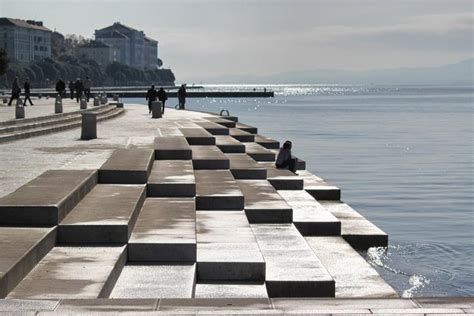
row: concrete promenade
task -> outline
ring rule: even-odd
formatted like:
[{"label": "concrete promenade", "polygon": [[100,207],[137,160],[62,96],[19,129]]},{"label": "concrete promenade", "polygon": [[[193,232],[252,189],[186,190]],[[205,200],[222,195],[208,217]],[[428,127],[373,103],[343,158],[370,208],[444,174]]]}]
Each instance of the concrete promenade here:
[{"label": "concrete promenade", "polygon": [[[21,315],[106,312],[173,314],[321,314],[464,314],[474,312],[474,300],[470,298],[400,299],[395,291],[356,250],[387,245],[388,235],[341,200],[339,189],[306,170],[298,170],[297,175],[276,170],[271,166],[277,141],[256,134],[257,128],[236,122],[236,117],[219,117],[206,113],[167,109],[164,118],[152,119],[145,106],[125,105],[125,111],[112,119],[100,121],[97,127],[98,138],[86,141],[80,140],[81,130],[77,128],[0,143],[0,299],[0,314],[17,313]],[[32,116],[49,115],[51,104],[39,100],[38,105],[26,108]],[[0,123],[11,120],[11,109],[1,106]],[[68,103],[67,109],[74,112],[79,106]]]}]

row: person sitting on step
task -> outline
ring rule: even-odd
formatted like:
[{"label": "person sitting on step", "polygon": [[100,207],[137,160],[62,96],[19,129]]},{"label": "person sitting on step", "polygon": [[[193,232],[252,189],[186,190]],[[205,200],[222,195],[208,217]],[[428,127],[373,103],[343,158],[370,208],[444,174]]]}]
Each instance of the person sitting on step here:
[{"label": "person sitting on step", "polygon": [[283,144],[283,145],[278,154],[275,165],[279,169],[289,169],[291,172],[296,173],[296,170],[297,158],[292,158],[291,150],[292,146],[292,142],[288,140]]}]

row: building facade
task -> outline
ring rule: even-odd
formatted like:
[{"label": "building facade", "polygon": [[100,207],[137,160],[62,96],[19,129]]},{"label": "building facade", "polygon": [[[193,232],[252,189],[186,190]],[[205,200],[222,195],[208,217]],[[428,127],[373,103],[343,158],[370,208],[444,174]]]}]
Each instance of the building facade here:
[{"label": "building facade", "polygon": [[6,18],[0,18],[0,48],[4,48],[7,53],[8,57],[12,62],[23,63],[28,63],[32,61],[51,57],[51,35],[52,31],[44,26],[42,22],[38,21],[14,19],[4,17]]},{"label": "building facade", "polygon": [[78,47],[78,52],[79,56],[87,57],[87,58],[95,60],[100,66],[105,67],[109,64],[113,62],[120,62],[120,51],[116,48],[111,45],[101,42],[97,41],[92,41]]},{"label": "building facade", "polygon": [[120,55],[120,62],[127,65],[140,69],[153,69],[157,67],[158,51],[158,41],[152,39],[145,36],[144,32],[132,28],[117,22],[112,25],[95,31],[95,40],[107,44],[118,50]]}]

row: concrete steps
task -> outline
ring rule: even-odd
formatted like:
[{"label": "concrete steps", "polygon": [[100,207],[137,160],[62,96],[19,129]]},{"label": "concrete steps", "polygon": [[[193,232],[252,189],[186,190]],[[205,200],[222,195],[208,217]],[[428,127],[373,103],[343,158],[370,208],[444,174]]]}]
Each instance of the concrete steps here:
[{"label": "concrete steps", "polygon": [[269,182],[265,180],[236,180],[245,198],[245,213],[250,223],[292,223],[293,210],[277,192]]},{"label": "concrete steps", "polygon": [[254,142],[255,140],[255,135],[252,134],[237,128],[229,128],[229,135],[241,142]]},{"label": "concrete steps", "polygon": [[302,177],[297,174],[295,174],[287,169],[280,169],[276,168],[274,163],[266,162],[259,162],[259,165],[267,169],[267,179],[272,185],[275,189],[280,190],[302,190],[304,186],[304,182]]},{"label": "concrete steps", "polygon": [[215,137],[203,128],[180,128],[180,130],[187,141],[189,145],[215,145]]},{"label": "concrete steps", "polygon": [[154,141],[155,159],[160,160],[188,160],[192,158],[192,152],[190,147],[184,136],[170,136],[166,137],[156,137]]},{"label": "concrete steps", "polygon": [[388,247],[388,235],[348,205],[340,201],[320,201],[321,205],[328,211],[332,213],[341,223],[341,235],[354,249],[367,249],[371,247]]},{"label": "concrete steps", "polygon": [[324,266],[292,224],[252,224],[251,226],[266,264],[266,275],[265,282],[269,297],[334,297],[335,293],[335,282]]},{"label": "concrete steps", "polygon": [[249,224],[243,211],[227,211],[208,210],[196,212],[197,240],[197,276],[198,282],[209,281],[259,281],[263,282],[265,279],[265,264]]},{"label": "concrete steps", "polygon": [[341,232],[341,223],[333,214],[328,211],[308,193],[302,190],[279,190],[278,193],[293,209],[293,222],[295,226],[303,236],[340,236]]},{"label": "concrete steps", "polygon": [[357,297],[364,298],[393,298],[398,296],[394,289],[386,283],[369,263],[341,237],[306,237],[305,239],[308,244],[313,250],[336,282],[336,297],[343,298],[353,298]]},{"label": "concrete steps", "polygon": [[229,169],[229,159],[215,146],[191,146],[192,154],[193,168],[196,170],[203,170]]},{"label": "concrete steps", "polygon": [[248,125],[240,123],[236,123],[236,128],[237,128],[244,131],[252,134],[256,134],[258,133],[258,129],[255,127]]},{"label": "concrete steps", "polygon": [[91,244],[125,244],[127,243],[140,210],[145,199],[145,185],[121,185],[99,184],[89,193],[82,200],[65,218],[58,226],[58,242],[62,245],[78,244],[82,245]]},{"label": "concrete steps", "polygon": [[38,228],[16,227],[0,227],[0,294],[0,298],[3,298],[18,285],[18,284],[50,250],[54,247],[56,240],[56,228]]},{"label": "concrete steps", "polygon": [[224,153],[245,153],[246,148],[245,145],[240,142],[231,136],[227,135],[218,135],[220,136],[215,136],[216,138],[216,146]]},{"label": "concrete steps", "polygon": [[335,186],[330,185],[320,178],[316,176],[305,170],[302,170],[297,172],[298,175],[303,178],[304,182],[304,190],[313,196],[316,200],[332,200],[337,201],[341,199],[341,192],[339,188]]},{"label": "concrete steps", "polygon": [[99,183],[116,184],[145,184],[151,171],[154,159],[154,151],[150,149],[140,148],[129,148],[123,149],[121,148],[114,151],[110,157],[99,169]]},{"label": "concrete steps", "polygon": [[196,263],[183,264],[171,263],[169,264],[137,265],[126,265],[123,269],[110,296],[113,299],[132,299],[181,298],[193,298],[194,287],[196,276]]},{"label": "concrete steps", "polygon": [[139,215],[131,236],[128,243],[128,262],[195,262],[196,258],[196,231],[195,224],[196,220],[195,209],[195,202],[193,198],[147,198]]},{"label": "concrete steps", "polygon": [[244,197],[237,183],[229,170],[195,170],[196,186],[196,210],[242,210],[244,207]]},{"label": "concrete steps", "polygon": [[206,130],[208,132],[213,135],[229,135],[229,131],[227,127],[225,127],[220,124],[214,122],[208,121],[198,121],[200,122],[195,122],[195,124]]},{"label": "concrete steps", "polygon": [[23,279],[7,297],[10,299],[16,298],[27,299],[55,299],[78,298],[83,299],[104,298],[108,297],[126,261],[126,246],[118,247],[54,247],[27,276]]},{"label": "concrete steps", "polygon": [[278,150],[280,147],[280,142],[264,136],[260,135],[255,135],[255,142],[265,148],[269,149],[273,149]]},{"label": "concrete steps", "polygon": [[195,298],[263,298],[268,298],[265,284],[262,282],[258,283],[254,282],[214,282],[210,283],[197,283],[195,289]]},{"label": "concrete steps", "polygon": [[236,124],[236,122],[225,118],[223,117],[204,117],[204,119],[218,124],[228,128],[235,128]]},{"label": "concrete steps", "polygon": [[250,157],[259,162],[274,162],[275,160],[275,153],[272,151],[254,142],[246,142],[245,144],[244,142],[246,152]]},{"label": "concrete steps", "polygon": [[229,160],[230,164],[230,170],[235,179],[248,179],[259,180],[267,178],[267,169],[259,165],[256,161],[251,158],[246,154],[226,154],[226,156]]},{"label": "concrete steps", "polygon": [[[20,126],[13,131],[0,133],[0,143],[18,140],[36,136],[44,135],[48,134],[62,131],[74,128],[77,128],[81,126],[81,116],[70,118],[60,120],[51,120],[51,122],[45,122],[35,123],[30,126],[32,127],[21,129]],[[114,118],[124,113],[124,108],[112,108],[98,114],[97,119],[98,122]]]},{"label": "concrete steps", "polygon": [[194,197],[196,193],[196,187],[192,161],[190,160],[157,160],[153,163],[153,167],[147,183],[147,197]]},{"label": "concrete steps", "polygon": [[93,170],[48,170],[39,176],[8,195],[0,198],[0,225],[41,226],[50,226],[57,225],[97,183],[97,171]]}]

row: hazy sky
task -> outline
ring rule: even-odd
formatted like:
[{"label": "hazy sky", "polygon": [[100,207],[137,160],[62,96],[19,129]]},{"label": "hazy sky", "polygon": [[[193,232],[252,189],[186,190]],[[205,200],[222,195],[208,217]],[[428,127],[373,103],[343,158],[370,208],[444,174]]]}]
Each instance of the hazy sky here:
[{"label": "hazy sky", "polygon": [[266,74],[323,68],[350,69],[369,69],[429,66],[456,62],[473,56],[474,0],[346,0],[298,0],[250,1],[215,0],[199,1],[180,0],[160,1],[138,0],[0,0],[0,16],[41,20],[50,28],[65,34],[75,33],[92,38],[95,29],[107,26],[117,21],[144,31],[149,36],[159,41],[159,54],[165,66],[173,69],[179,81],[198,82],[228,74]]}]

